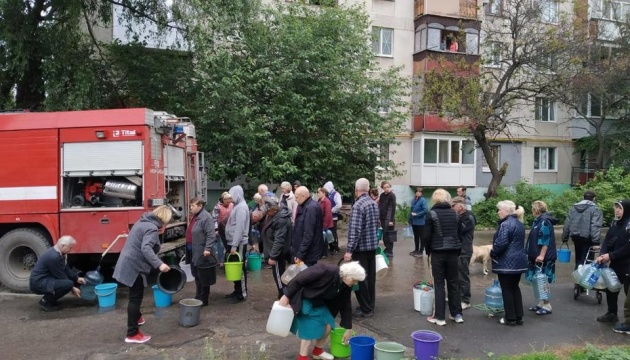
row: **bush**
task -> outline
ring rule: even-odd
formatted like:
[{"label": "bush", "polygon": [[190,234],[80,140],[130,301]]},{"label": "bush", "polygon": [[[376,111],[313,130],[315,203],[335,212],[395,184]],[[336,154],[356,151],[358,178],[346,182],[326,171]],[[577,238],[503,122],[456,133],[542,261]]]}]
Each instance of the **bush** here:
[{"label": "bush", "polygon": [[397,207],[395,217],[396,223],[400,225],[408,223],[411,210],[410,209],[410,204],[397,204]]},{"label": "bush", "polygon": [[614,166],[603,172],[597,172],[594,178],[585,185],[580,188],[580,199],[584,190],[591,189],[595,191],[597,195],[596,201],[604,213],[604,225],[609,225],[614,218],[614,203],[619,200],[629,198],[630,196],[630,174],[626,173],[623,168]]}]

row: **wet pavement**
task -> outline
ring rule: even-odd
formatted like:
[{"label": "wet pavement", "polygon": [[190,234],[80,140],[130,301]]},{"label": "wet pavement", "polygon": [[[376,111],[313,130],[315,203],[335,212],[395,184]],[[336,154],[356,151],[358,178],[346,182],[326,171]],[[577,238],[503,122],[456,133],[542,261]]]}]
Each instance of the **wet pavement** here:
[{"label": "wet pavement", "polygon": [[[0,293],[0,354],[0,358],[13,359],[296,359],[300,340],[292,335],[283,338],[266,333],[265,326],[275,294],[270,269],[249,273],[249,298],[244,302],[232,305],[225,303],[223,296],[232,291],[232,284],[224,280],[224,273],[219,270],[217,282],[211,289],[210,306],[203,308],[199,325],[191,328],[179,327],[179,300],[194,296],[194,283],[188,283],[180,293],[173,295],[173,305],[167,308],[155,308],[151,291],[147,290],[142,308],[146,321],[142,331],[153,336],[152,340],[143,345],[125,344],[127,290],[118,288],[116,308],[103,310],[80,299],[65,296],[61,312],[45,313],[37,306],[38,296]],[[448,320],[444,327],[428,323],[413,307],[412,284],[427,277],[426,258],[415,258],[408,255],[413,248],[413,240],[400,237],[396,244],[388,275],[378,283],[375,317],[355,320],[354,329],[357,334],[367,334],[379,341],[395,341],[407,347],[406,356],[413,359],[413,341],[409,335],[416,330],[431,330],[441,334],[440,357],[459,359],[485,359],[499,355],[548,350],[560,350],[591,343],[599,345],[627,345],[629,337],[612,332],[612,324],[597,323],[594,318],[606,312],[605,293],[603,304],[598,304],[594,293],[573,300],[572,264],[557,263],[558,282],[551,285],[553,314],[542,316],[526,311],[523,326],[511,327],[498,324],[498,318],[473,308],[464,311],[464,324],[458,324]],[[482,275],[480,263],[472,268],[472,304],[484,304],[484,288],[491,285],[495,275]],[[535,304],[532,288],[521,286],[525,308]],[[492,232],[477,232],[475,243],[479,245],[491,243]],[[323,261],[336,263],[342,255],[334,255]],[[619,307],[622,314],[624,296],[620,296]],[[353,295],[353,308],[357,302]]]}]

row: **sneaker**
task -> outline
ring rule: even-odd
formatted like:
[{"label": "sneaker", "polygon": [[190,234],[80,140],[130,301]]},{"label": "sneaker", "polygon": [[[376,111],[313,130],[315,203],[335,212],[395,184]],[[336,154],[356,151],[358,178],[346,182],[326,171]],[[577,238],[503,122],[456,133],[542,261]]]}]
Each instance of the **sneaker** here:
[{"label": "sneaker", "polygon": [[324,351],[322,353],[318,355],[312,354],[314,360],[315,359],[332,360],[333,360],[336,358],[332,355]]},{"label": "sneaker", "polygon": [[622,323],[618,323],[613,329],[614,332],[621,333],[630,334],[630,324]]},{"label": "sneaker", "polygon": [[608,313],[607,311],[607,313],[597,318],[597,321],[600,322],[616,322],[618,321],[618,317],[616,314]]},{"label": "sneaker", "polygon": [[470,303],[462,302],[461,303],[462,310],[465,310],[471,308],[471,304]]},{"label": "sneaker", "polygon": [[464,320],[461,314],[456,314],[455,316],[449,315],[449,319],[455,321],[457,323],[463,323],[464,321]]},{"label": "sneaker", "polygon": [[145,323],[145,319],[141,316],[138,320],[138,322],[137,322],[139,326],[142,325],[146,324]]},{"label": "sneaker", "polygon": [[42,310],[47,312],[51,312],[58,311],[59,309],[58,305],[54,304],[55,303],[50,303],[44,300],[44,298],[43,298],[39,301],[39,305]]},{"label": "sneaker", "polygon": [[434,324],[441,326],[445,326],[446,325],[446,321],[444,320],[440,320],[436,318],[432,317],[434,316],[429,316],[428,318],[427,316],[427,321]]},{"label": "sneaker", "polygon": [[125,338],[125,342],[128,343],[144,343],[150,340],[151,338],[151,336],[145,335],[140,332],[133,336],[128,336]]}]

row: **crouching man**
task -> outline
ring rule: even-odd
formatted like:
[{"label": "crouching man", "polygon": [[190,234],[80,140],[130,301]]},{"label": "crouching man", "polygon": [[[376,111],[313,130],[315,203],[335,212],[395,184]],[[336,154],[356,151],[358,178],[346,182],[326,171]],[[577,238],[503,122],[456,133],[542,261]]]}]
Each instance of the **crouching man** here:
[{"label": "crouching man", "polygon": [[81,294],[79,288],[74,285],[79,284],[85,284],[85,280],[70,269],[67,263],[67,255],[76,244],[76,240],[70,236],[62,236],[57,242],[54,247],[50,248],[39,257],[31,273],[29,285],[32,292],[43,296],[39,303],[40,307],[45,311],[54,311],[58,310],[58,299],[71,292],[79,298]]}]

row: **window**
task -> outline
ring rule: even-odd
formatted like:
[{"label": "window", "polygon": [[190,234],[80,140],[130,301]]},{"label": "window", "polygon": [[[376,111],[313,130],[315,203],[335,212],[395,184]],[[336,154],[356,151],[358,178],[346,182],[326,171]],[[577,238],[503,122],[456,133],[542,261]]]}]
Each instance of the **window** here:
[{"label": "window", "polygon": [[501,0],[490,0],[484,5],[485,7],[485,13],[488,14],[496,15],[500,13],[501,5]]},{"label": "window", "polygon": [[466,40],[465,44],[466,48],[465,50],[466,54],[478,55],[479,39],[479,35],[475,33],[466,33]]},{"label": "window", "polygon": [[586,117],[601,117],[601,102],[594,96],[590,94],[587,94],[582,104],[581,110],[582,114]]},{"label": "window", "polygon": [[412,164],[421,164],[422,162],[422,155],[421,140],[414,140],[412,146]]},{"label": "window", "polygon": [[613,20],[621,21],[625,21],[629,18],[630,14],[630,3],[626,2],[611,0],[601,0],[601,4],[602,18]]},{"label": "window", "polygon": [[546,98],[537,97],[535,101],[536,110],[535,111],[535,120],[542,121],[550,122],[555,121],[555,102]]},{"label": "window", "polygon": [[[474,142],[470,140],[433,139],[424,139],[424,163],[427,164],[474,164]],[[414,164],[416,160],[420,158],[420,150],[416,149],[416,145],[414,140],[413,158]]]},{"label": "window", "polygon": [[[500,150],[502,148],[498,145],[491,145],[490,148],[491,153],[493,158],[496,165],[500,164]],[[490,170],[488,160],[485,156],[482,155],[482,171],[485,172],[490,172]]]},{"label": "window", "polygon": [[373,27],[372,31],[373,33],[373,49],[374,53],[378,56],[393,56],[393,38],[394,30],[390,28]]},{"label": "window", "polygon": [[546,23],[552,23],[554,24],[558,22],[558,0],[540,0],[541,20]]},{"label": "window", "polygon": [[499,67],[501,64],[501,42],[488,42],[484,48],[484,57],[483,62],[485,66],[490,67]]},{"label": "window", "polygon": [[556,148],[538,147],[534,147],[534,169],[541,171],[556,171]]}]

